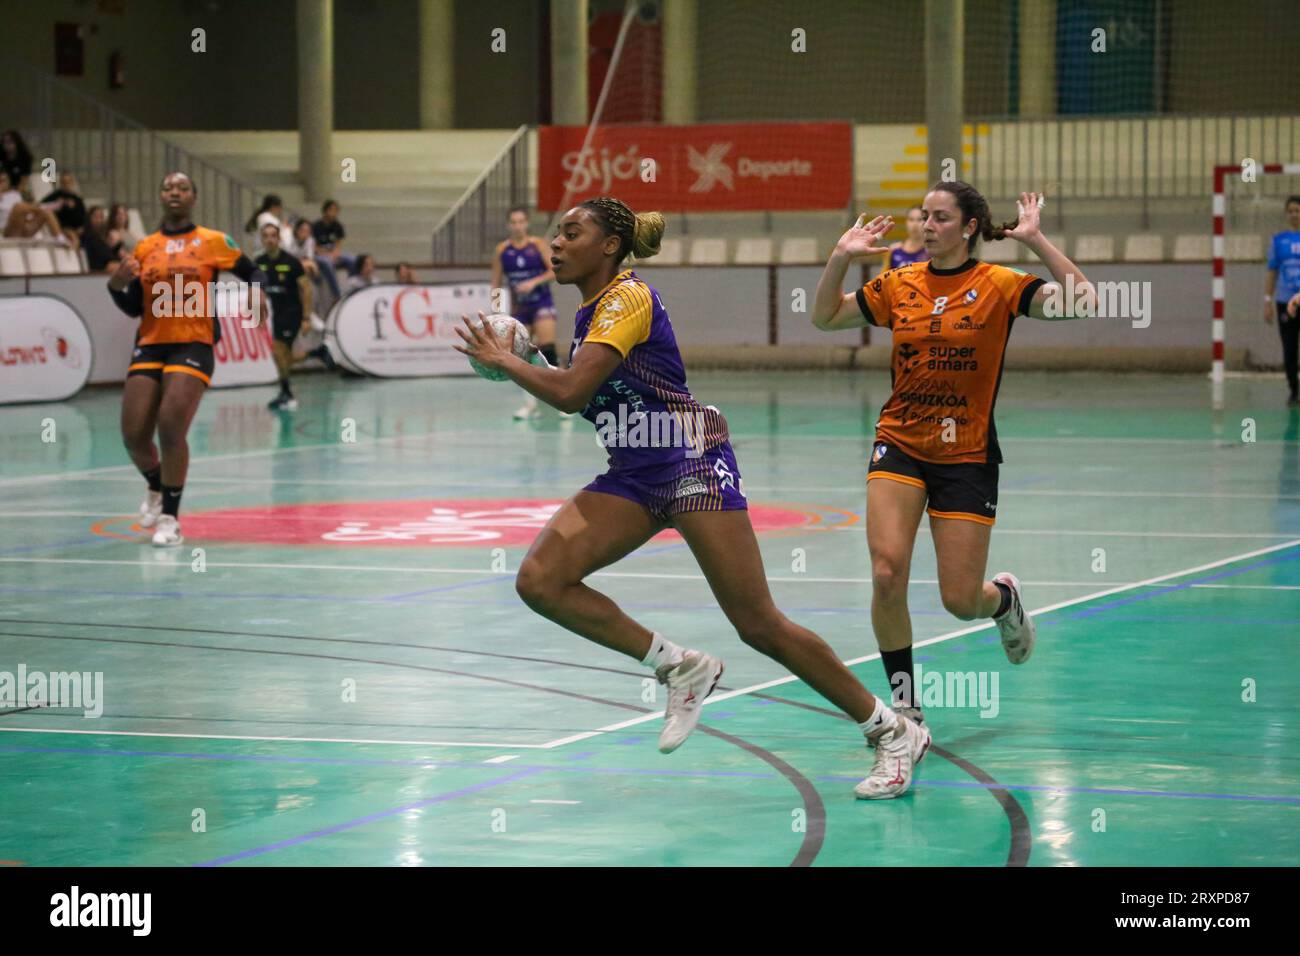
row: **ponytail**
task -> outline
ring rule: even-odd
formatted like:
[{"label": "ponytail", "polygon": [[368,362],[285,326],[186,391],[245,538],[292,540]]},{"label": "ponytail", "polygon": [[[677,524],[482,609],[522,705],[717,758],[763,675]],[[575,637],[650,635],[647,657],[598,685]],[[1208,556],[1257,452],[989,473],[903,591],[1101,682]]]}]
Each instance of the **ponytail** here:
[{"label": "ponytail", "polygon": [[626,204],[614,197],[599,197],[580,202],[579,207],[585,209],[607,235],[616,235],[620,241],[616,262],[620,263],[630,254],[640,260],[656,255],[660,250],[660,242],[666,226],[663,216],[657,212],[634,214]]}]

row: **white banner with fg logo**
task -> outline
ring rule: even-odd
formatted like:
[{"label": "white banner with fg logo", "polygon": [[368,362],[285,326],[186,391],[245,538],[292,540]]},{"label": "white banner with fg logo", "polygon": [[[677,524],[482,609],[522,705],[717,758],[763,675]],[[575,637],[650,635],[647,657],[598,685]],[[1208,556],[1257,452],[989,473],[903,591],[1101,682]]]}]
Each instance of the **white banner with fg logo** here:
[{"label": "white banner with fg logo", "polygon": [[78,393],[89,378],[93,355],[89,332],[80,314],[64,300],[48,294],[0,296],[0,404],[26,402],[61,401]]},{"label": "white banner with fg logo", "polygon": [[416,377],[473,374],[465,357],[452,347],[461,341],[454,331],[461,322],[461,314],[492,313],[489,282],[434,284],[382,284],[359,289],[335,304],[327,318],[326,341],[338,363],[355,372],[382,377]]}]

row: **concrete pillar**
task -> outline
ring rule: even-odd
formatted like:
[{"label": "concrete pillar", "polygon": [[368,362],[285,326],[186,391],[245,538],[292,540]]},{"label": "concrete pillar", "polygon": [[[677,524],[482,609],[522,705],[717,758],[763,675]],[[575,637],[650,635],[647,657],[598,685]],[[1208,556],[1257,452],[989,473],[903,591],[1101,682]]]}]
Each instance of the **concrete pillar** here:
[{"label": "concrete pillar", "polygon": [[588,121],[588,31],[587,27],[588,9],[587,0],[552,0],[550,5],[551,29],[551,62],[552,122],[557,125],[585,125]]},{"label": "concrete pillar", "polygon": [[663,11],[662,53],[663,75],[663,122],[667,124],[688,124],[696,122],[697,112],[697,0],[665,0]]},{"label": "concrete pillar", "polygon": [[1019,48],[1020,64],[1019,87],[1019,115],[1026,117],[1052,116],[1057,112],[1056,91],[1056,28],[1057,0],[1021,0],[1019,21]]},{"label": "concrete pillar", "polygon": [[964,74],[963,42],[964,38],[964,0],[925,0],[925,45],[926,113],[929,183],[942,179],[944,159],[955,160],[954,172],[957,179],[962,179],[962,133]]},{"label": "concrete pillar", "polygon": [[338,190],[339,171],[334,165],[332,152],[333,116],[333,72],[332,57],[333,43],[332,0],[296,0],[298,83],[299,170],[307,200],[320,201]]},{"label": "concrete pillar", "polygon": [[454,21],[453,0],[419,0],[419,116],[421,129],[448,129],[454,126],[454,103],[455,99],[453,39]]}]

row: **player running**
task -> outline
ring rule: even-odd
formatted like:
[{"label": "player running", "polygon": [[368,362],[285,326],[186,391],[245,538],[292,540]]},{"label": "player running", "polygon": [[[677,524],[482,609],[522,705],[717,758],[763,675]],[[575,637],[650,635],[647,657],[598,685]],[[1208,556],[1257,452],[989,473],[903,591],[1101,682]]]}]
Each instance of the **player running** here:
[{"label": "player running", "polygon": [[[797,675],[852,718],[875,749],[873,769],[854,791],[862,799],[896,798],[910,787],[914,767],[930,747],[930,733],[872,695],[819,636],[789,620],[772,601],[725,419],[716,409],[700,405],[687,389],[685,371],[668,314],[656,291],[620,264],[631,254],[641,259],[657,254],[664,224],[657,212],[637,216],[616,198],[586,200],[566,213],[551,244],[550,262],[558,283],[576,285],[582,294],[567,369],[535,367],[514,355],[505,341],[466,320],[458,349],[488,368],[499,369],[534,396],[562,411],[579,412],[596,426],[609,453],[610,469],[564,503],[536,538],[517,573],[516,590],[532,610],[587,639],[638,660],[670,688],[659,749],[667,754],[680,746],[700,719],[701,706],[722,675],[723,663],[709,654],[680,646],[629,617],[611,599],[583,583],[589,575],[632,552],[668,526],[684,537],[721,607],[743,641]],[[633,438],[641,420],[679,423],[678,440],[648,448]]]},{"label": "player running", "polygon": [[[893,224],[887,216],[853,227],[841,237],[818,283],[812,322],[823,331],[878,325],[892,330],[891,395],[880,412],[868,474],[867,533],[872,565],[872,621],[887,676],[896,689],[895,702],[913,703],[912,632],[907,596],[911,557],[922,513],[929,513],[942,602],[948,611],[962,620],[995,619],[1004,650],[1012,664],[1024,663],[1034,651],[1035,625],[1024,609],[1020,582],[1008,571],[984,581],[991,531],[996,517],[1000,452],[993,415],[1006,346],[1015,317],[1073,318],[1060,304],[1060,284],[1072,279],[1077,295],[1096,298],[1083,272],[1040,232],[1041,194],[1021,194],[1019,220],[994,226],[984,197],[964,181],[934,184],[924,201],[924,242],[931,259],[885,272],[851,294],[841,292],[846,269],[854,259],[883,253],[878,240]],[[1056,284],[972,256],[978,239],[1016,239],[1033,251],[1050,271]],[[923,720],[913,706],[902,713]]]},{"label": "player running", "polygon": [[[127,451],[147,482],[146,498],[140,509],[140,527],[153,530],[152,544],[161,548],[182,543],[178,514],[189,463],[188,429],[214,371],[213,345],[221,336],[209,285],[221,270],[228,270],[250,284],[250,304],[257,308],[257,291],[267,280],[227,234],[195,225],[191,219],[197,189],[187,173],[172,172],[163,179],[160,193],[165,215],[159,230],[143,238],[115,270],[107,283],[112,299],[125,314],[142,318],[123,390],[121,428]],[[153,438],[156,429],[161,453]]]}]

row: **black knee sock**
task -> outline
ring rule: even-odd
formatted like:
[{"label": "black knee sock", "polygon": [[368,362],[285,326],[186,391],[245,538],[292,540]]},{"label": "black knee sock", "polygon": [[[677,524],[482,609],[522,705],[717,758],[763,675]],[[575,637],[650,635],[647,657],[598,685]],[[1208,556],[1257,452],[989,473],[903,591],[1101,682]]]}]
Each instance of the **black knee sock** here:
[{"label": "black knee sock", "polygon": [[148,470],[142,470],[142,474],[147,482],[149,490],[155,492],[159,492],[162,490],[161,479],[161,465],[156,465]]},{"label": "black knee sock", "polygon": [[551,345],[539,346],[539,351],[547,360],[551,366],[558,367],[559,364],[555,344],[549,344]]},{"label": "black knee sock", "polygon": [[1001,596],[999,607],[993,616],[995,618],[1001,617],[1010,608],[1012,597],[1011,589],[1006,585],[1000,582],[993,582],[998,590]]},{"label": "black knee sock", "polygon": [[183,489],[183,486],[174,487],[166,486],[162,486],[163,502],[163,513],[177,518]]},{"label": "black knee sock", "polygon": [[287,376],[279,379],[280,389],[282,395],[292,395],[289,378]]},{"label": "black knee sock", "polygon": [[916,706],[913,702],[916,696],[913,671],[912,647],[910,645],[902,649],[881,651],[881,660],[891,687],[893,691],[892,698],[894,705]]}]

